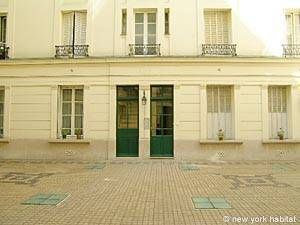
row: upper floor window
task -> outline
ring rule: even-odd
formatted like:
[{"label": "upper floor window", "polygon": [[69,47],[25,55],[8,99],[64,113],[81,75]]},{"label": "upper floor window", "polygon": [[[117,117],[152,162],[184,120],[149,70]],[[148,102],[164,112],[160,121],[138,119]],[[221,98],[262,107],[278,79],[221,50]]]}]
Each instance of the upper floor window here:
[{"label": "upper floor window", "polygon": [[127,33],[127,9],[122,9],[122,28],[121,26],[122,32],[121,30],[121,35],[126,35]]},{"label": "upper floor window", "polygon": [[63,13],[63,44],[66,45],[82,45],[86,44],[86,34],[87,20],[87,16],[86,12],[81,12],[77,11],[75,12],[71,12]]},{"label": "upper floor window", "polygon": [[4,89],[1,89],[0,87],[0,138],[3,138],[4,134]]},{"label": "upper floor window", "polygon": [[148,11],[146,12],[136,12],[135,15],[135,33],[134,38],[135,38],[134,42],[135,43],[130,45],[130,51],[129,55],[160,55],[160,45],[157,44],[157,16],[156,11]]},{"label": "upper floor window", "polygon": [[300,10],[298,11],[288,12],[285,17],[286,19],[287,37],[287,44],[300,44]]},{"label": "upper floor window", "polygon": [[71,57],[69,58],[78,57],[88,57],[88,45],[86,45],[86,39],[87,17],[87,13],[79,11],[75,11],[71,12],[66,12],[62,14],[62,44],[64,44],[60,46],[56,46],[56,57]]},{"label": "upper floor window", "polygon": [[233,130],[233,126],[232,99],[232,86],[207,86],[207,115],[208,139],[216,139],[219,133],[223,133],[224,139],[232,139],[234,136]]},{"label": "upper floor window", "polygon": [[231,11],[229,10],[208,9],[204,11],[205,33],[205,40],[206,44],[227,44],[231,43]]},{"label": "upper floor window", "polygon": [[74,87],[70,86],[72,87],[62,87],[61,90],[61,100],[60,104],[61,108],[59,117],[61,122],[60,127],[60,132],[61,130],[60,136],[64,137],[62,138],[67,138],[69,134],[69,136],[74,136],[76,135],[78,139],[81,139],[83,134],[83,88],[81,87]]},{"label": "upper floor window", "polygon": [[166,8],[165,11],[165,35],[169,35],[170,33],[170,26],[169,22],[170,24],[169,18],[170,20],[170,12],[169,8]]},{"label": "upper floor window", "polygon": [[269,129],[270,133],[269,135],[271,139],[274,139],[279,138],[279,134],[282,133],[285,139],[289,136],[288,131],[288,113],[287,107],[288,109],[287,102],[288,90],[287,86],[269,86],[268,91],[268,97],[269,119]]},{"label": "upper floor window", "polygon": [[6,29],[7,25],[7,16],[5,15],[0,15],[0,42],[5,43],[6,41],[6,33],[7,27]]}]

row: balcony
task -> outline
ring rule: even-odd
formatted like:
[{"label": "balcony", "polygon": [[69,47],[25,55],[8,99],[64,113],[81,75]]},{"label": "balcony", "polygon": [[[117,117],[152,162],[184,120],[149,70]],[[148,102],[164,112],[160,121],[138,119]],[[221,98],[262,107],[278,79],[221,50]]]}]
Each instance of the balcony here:
[{"label": "balcony", "polygon": [[202,55],[205,56],[225,56],[227,55],[232,56],[237,56],[236,49],[236,44],[202,44]]},{"label": "balcony", "polygon": [[55,50],[56,52],[55,57],[58,58],[79,58],[88,57],[88,45],[63,45],[61,46],[55,46]]},{"label": "balcony", "polygon": [[9,47],[7,47],[5,43],[0,42],[0,59],[8,59],[8,53]]},{"label": "balcony", "polygon": [[286,44],[282,45],[283,47],[283,55],[284,57],[291,56],[300,56],[300,44]]},{"label": "balcony", "polygon": [[161,55],[160,50],[160,44],[144,44],[146,45],[140,44],[129,44],[129,56],[159,56]]}]

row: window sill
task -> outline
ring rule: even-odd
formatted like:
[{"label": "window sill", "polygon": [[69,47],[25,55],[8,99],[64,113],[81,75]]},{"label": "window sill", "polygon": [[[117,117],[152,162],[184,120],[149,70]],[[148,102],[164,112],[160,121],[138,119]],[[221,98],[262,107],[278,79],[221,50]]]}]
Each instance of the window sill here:
[{"label": "window sill", "polygon": [[10,141],[10,139],[8,138],[0,138],[0,143],[9,143]]},{"label": "window sill", "polygon": [[271,139],[267,140],[263,140],[262,143],[265,144],[300,144],[300,140],[298,138],[297,140],[293,139],[286,139],[282,140],[276,139]]},{"label": "window sill", "polygon": [[90,144],[91,141],[90,140],[82,139],[77,140],[76,138],[76,140],[68,139],[52,139],[48,140],[48,143],[53,144]]},{"label": "window sill", "polygon": [[238,144],[243,144],[243,141],[241,140],[220,140],[222,141],[216,140],[200,140],[200,144],[235,144],[240,145]]}]

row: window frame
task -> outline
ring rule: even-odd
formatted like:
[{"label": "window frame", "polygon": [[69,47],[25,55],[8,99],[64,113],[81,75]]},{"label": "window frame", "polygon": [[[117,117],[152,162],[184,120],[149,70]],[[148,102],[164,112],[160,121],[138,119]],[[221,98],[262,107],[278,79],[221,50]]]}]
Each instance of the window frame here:
[{"label": "window frame", "polygon": [[7,14],[0,14],[0,43],[5,43],[7,42],[6,38],[7,40]]},{"label": "window frame", "polygon": [[[267,89],[268,95],[268,100],[267,98],[268,106],[268,126],[269,126],[268,130],[269,130],[268,134],[268,138],[272,140],[272,139],[276,139],[277,135],[272,134],[275,132],[277,133],[279,130],[278,126],[276,132],[272,130],[272,113],[279,113],[281,114],[286,113],[286,125],[285,123],[286,129],[283,131],[285,132],[284,137],[284,139],[290,139],[291,135],[290,116],[290,87],[287,85],[269,85]],[[280,96],[281,102],[277,103],[271,102],[270,99],[274,100],[274,96],[270,96],[271,92],[271,89],[275,89],[276,88],[285,89],[285,113],[283,109],[282,94],[282,90],[280,94]],[[280,105],[280,111],[282,112],[274,112],[273,110],[273,106],[277,104],[279,107]],[[281,117],[281,124],[280,128],[282,128],[283,122]]]},{"label": "window frame", "polygon": [[[234,140],[236,135],[235,125],[236,121],[235,122],[236,111],[234,103],[235,99],[234,92],[235,89],[233,85],[216,85],[212,84],[206,86],[206,112],[207,128],[206,126],[207,138],[209,140],[213,140],[217,139],[217,133],[220,128],[222,128],[224,132],[224,139],[227,140]],[[220,127],[219,126],[217,130],[215,130],[215,135],[211,136],[211,132],[209,132],[209,128],[212,124],[209,123],[209,114],[217,114],[218,120],[222,119],[220,114],[222,113],[221,108],[222,108],[220,103],[222,99],[221,100],[222,96],[220,94],[220,88],[229,88],[230,98],[230,110],[227,112],[227,105],[223,106],[225,110],[223,113],[231,113],[230,114],[230,130],[228,133],[231,135],[227,136],[226,133],[226,129],[224,127]],[[217,101],[218,108],[216,112],[215,111],[209,112],[209,105],[208,97],[209,89],[212,88],[217,88],[218,92]],[[211,98],[212,102],[210,104],[214,104],[213,100],[215,99]]]},{"label": "window frame", "polygon": [[[232,44],[232,10],[229,8],[206,8],[203,10],[204,26],[204,40],[205,44]],[[206,13],[214,13],[215,15],[215,17],[217,17],[217,13],[223,13],[221,12],[226,13],[226,14],[228,21],[228,28],[227,26],[228,33],[227,42],[228,43],[224,42],[224,31],[222,31],[222,43],[217,40],[218,38],[218,29],[220,25],[218,24],[215,25],[216,29],[215,31],[216,35],[215,40],[216,38],[216,43],[215,43],[211,40],[213,39],[211,34],[209,34],[210,40],[208,41],[206,37],[208,32],[208,31],[206,28],[206,22],[207,18],[206,17]],[[224,30],[223,26],[225,26],[222,23],[222,30]],[[218,21],[218,19],[215,20]]]},{"label": "window frame", "polygon": [[[286,33],[286,38],[287,44],[293,45],[298,44],[300,44],[300,25],[299,26],[299,30],[297,31],[296,30],[296,26],[295,17],[298,16],[299,18],[299,23],[300,23],[300,9],[296,10],[289,10],[285,11],[285,15]],[[288,25],[287,18],[289,16],[291,16],[291,23],[289,24]],[[289,37],[288,39],[289,33],[291,35],[291,39],[289,42]],[[289,31],[289,25],[291,29]],[[297,32],[299,36],[297,38]]]},{"label": "window frame", "polygon": [[0,117],[2,117],[2,126],[0,123],[0,131],[2,128],[2,135],[0,132],[0,139],[4,138],[5,134],[5,109],[6,111],[5,104],[5,89],[4,87],[0,87],[0,91],[3,91],[3,101],[0,101],[0,104],[3,104],[3,112],[4,113],[0,114]]},{"label": "window frame", "polygon": [[[157,9],[142,10],[138,9],[136,10],[134,10],[134,43],[137,44],[136,41],[136,36],[138,36],[136,33],[136,25],[142,23],[137,23],[136,20],[136,14],[143,14],[143,45],[149,45],[149,38],[148,25],[150,24],[154,24],[153,22],[149,22],[148,19],[149,14],[155,14],[155,43],[153,44],[157,44],[158,38],[158,14]],[[141,35],[140,33],[139,35]],[[152,36],[154,36],[153,34]]]},{"label": "window frame", "polygon": [[[74,130],[79,129],[77,128],[75,127],[76,119],[75,106],[77,101],[75,101],[75,91],[78,90],[82,90],[83,94],[82,99],[82,115],[81,113],[82,119],[82,128],[79,128],[83,130],[82,131],[81,133],[82,137],[83,140],[84,136],[84,117],[85,119],[84,110],[84,95],[85,90],[83,85],[79,85],[69,86],[65,85],[59,87],[59,105],[58,103],[59,108],[58,123],[59,123],[58,130],[58,137],[62,139],[63,137],[63,129],[70,129],[72,133],[67,135],[76,136],[76,131]],[[71,128],[63,128],[63,102],[64,104],[63,97],[63,91],[66,90],[72,90],[71,99]]]},{"label": "window frame", "polygon": [[125,35],[123,36],[127,35],[127,22],[128,24],[127,19],[127,9],[125,8],[122,9],[121,20],[121,35]]}]

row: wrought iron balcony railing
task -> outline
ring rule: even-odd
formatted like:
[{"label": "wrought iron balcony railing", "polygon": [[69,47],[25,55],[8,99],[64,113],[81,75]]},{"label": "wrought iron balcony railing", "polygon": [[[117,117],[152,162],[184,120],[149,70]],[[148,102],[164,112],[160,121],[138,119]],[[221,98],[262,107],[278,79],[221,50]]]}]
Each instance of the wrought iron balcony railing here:
[{"label": "wrought iron balcony railing", "polygon": [[237,55],[236,50],[236,44],[202,44],[202,55],[205,56],[209,55],[214,56],[222,56],[226,55],[235,56]]},{"label": "wrought iron balcony railing", "polygon": [[291,56],[300,56],[300,44],[286,44],[282,45],[283,47],[283,55],[284,57]]},{"label": "wrought iron balcony railing", "polygon": [[56,53],[55,56],[57,58],[65,58],[65,57],[69,58],[84,57],[88,57],[88,45],[63,45],[61,46],[55,46]]},{"label": "wrought iron balcony railing", "polygon": [[8,53],[9,47],[7,47],[5,43],[0,42],[0,59],[8,59]]},{"label": "wrought iron balcony railing", "polygon": [[140,44],[129,44],[129,56],[140,55],[154,55],[159,56],[161,55],[160,50],[160,44],[144,44],[146,45]]}]

